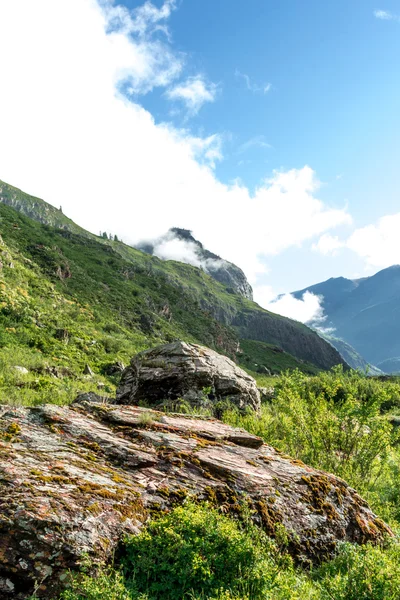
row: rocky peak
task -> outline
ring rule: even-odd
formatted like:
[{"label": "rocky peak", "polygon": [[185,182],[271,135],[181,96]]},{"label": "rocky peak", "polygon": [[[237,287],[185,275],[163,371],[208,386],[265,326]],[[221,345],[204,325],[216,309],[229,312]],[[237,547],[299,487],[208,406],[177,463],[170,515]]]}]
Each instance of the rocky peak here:
[{"label": "rocky peak", "polygon": [[165,258],[165,245],[176,240],[185,242],[190,253],[183,254],[178,258],[182,262],[187,262],[203,268],[210,276],[230,289],[235,293],[240,295],[250,300],[254,299],[252,289],[244,273],[239,267],[204,248],[203,244],[195,238],[190,230],[173,227],[166,234],[152,241],[143,241],[135,247],[147,253]]}]

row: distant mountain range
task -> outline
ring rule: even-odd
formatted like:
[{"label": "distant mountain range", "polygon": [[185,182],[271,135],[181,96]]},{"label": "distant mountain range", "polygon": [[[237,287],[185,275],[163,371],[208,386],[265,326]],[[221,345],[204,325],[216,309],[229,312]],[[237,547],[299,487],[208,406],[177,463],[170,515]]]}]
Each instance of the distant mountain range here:
[{"label": "distant mountain range", "polygon": [[395,265],[378,272],[373,276],[352,280],[341,277],[329,279],[325,282],[319,283],[293,293],[296,298],[301,299],[306,290],[321,297],[325,317],[324,328],[332,328],[331,335],[348,343],[370,363],[387,373],[400,373],[400,265]]}]

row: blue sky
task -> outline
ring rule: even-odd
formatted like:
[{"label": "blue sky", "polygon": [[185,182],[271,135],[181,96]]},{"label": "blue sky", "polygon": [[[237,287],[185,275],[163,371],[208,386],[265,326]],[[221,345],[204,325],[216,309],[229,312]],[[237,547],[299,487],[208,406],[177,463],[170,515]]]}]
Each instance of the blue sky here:
[{"label": "blue sky", "polygon": [[[400,127],[400,19],[378,18],[374,14],[380,9],[375,0],[336,0],[332,2],[289,0],[252,0],[246,4],[238,0],[213,0],[192,0],[181,3],[171,22],[171,31],[177,48],[189,50],[193,71],[201,71],[220,86],[216,102],[205,106],[191,123],[192,128],[208,132],[217,132],[225,137],[224,159],[215,169],[218,177],[227,182],[239,177],[252,189],[275,169],[301,168],[305,163],[313,167],[323,185],[320,196],[332,205],[341,206],[348,203],[356,226],[363,226],[399,209]],[[273,259],[279,273],[271,273],[270,278],[287,291],[333,275],[352,276],[363,269],[357,257],[349,254],[336,261],[296,249]],[[160,92],[155,92],[142,102],[158,120],[170,119],[170,108]],[[400,2],[384,2],[384,11],[393,16],[400,15]],[[292,269],[292,262],[298,263],[301,256],[304,263],[300,272]],[[270,87],[268,94],[262,91],[267,83]],[[181,124],[179,115],[174,122]],[[127,2],[132,7],[138,3]]]},{"label": "blue sky", "polygon": [[[400,261],[399,225],[400,55],[400,1],[388,0],[383,3],[367,0],[247,0],[156,0],[149,2],[126,0],[36,0],[34,11],[29,0],[0,4],[0,51],[12,58],[0,67],[0,121],[7,150],[0,151],[0,178],[62,206],[72,218],[93,231],[110,228],[129,242],[158,235],[173,225],[190,228],[211,249],[242,266],[256,288],[258,300],[266,306],[274,295],[298,289],[333,276],[359,277]],[[165,248],[163,258],[184,258],[190,248]],[[23,150],[15,139],[24,139]]]},{"label": "blue sky", "polygon": [[[183,0],[171,19],[170,29],[176,48],[189,52],[192,73],[200,71],[210,80],[219,84],[220,91],[215,102],[204,106],[190,124],[193,129],[226,136],[224,158],[217,168],[217,175],[226,182],[240,176],[248,186],[257,186],[274,168],[299,168],[309,163],[325,184],[324,197],[334,203],[351,202],[354,215],[369,221],[381,216],[383,197],[389,211],[397,208],[400,125],[399,101],[400,97],[400,22],[374,18],[377,2],[366,0],[338,0],[334,2],[283,0],[252,0],[244,4],[241,0]],[[170,106],[163,96],[163,90],[157,90],[142,99],[142,103],[159,121],[170,119]],[[234,75],[239,72],[246,75],[254,87],[271,84],[268,94],[249,90],[243,77]],[[385,9],[400,10],[400,2],[384,2]],[[244,152],[239,148],[253,139],[255,144]],[[182,124],[178,115],[174,122]],[[272,147],[262,147],[260,141]]]}]

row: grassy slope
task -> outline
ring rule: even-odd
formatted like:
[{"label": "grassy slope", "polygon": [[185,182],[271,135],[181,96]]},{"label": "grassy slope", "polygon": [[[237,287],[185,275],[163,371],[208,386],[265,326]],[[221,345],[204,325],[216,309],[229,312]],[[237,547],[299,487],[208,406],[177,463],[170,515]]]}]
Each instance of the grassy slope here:
[{"label": "grassy slope", "polygon": [[[2,205],[0,210],[2,241],[0,248],[3,266],[1,270],[0,291],[0,354],[3,395],[0,400],[9,402],[12,396],[23,398],[27,401],[51,401],[61,393],[63,400],[78,390],[94,389],[99,381],[108,385],[108,390],[112,392],[112,382],[100,377],[105,365],[118,359],[127,362],[134,353],[150,346],[179,338],[203,343],[232,355],[237,346],[237,338],[233,331],[222,325],[201,309],[193,296],[171,285],[146,263],[136,264],[135,269],[109,246],[72,233],[43,226]],[[47,365],[67,367],[71,372],[71,377],[59,379],[47,375],[23,376],[12,367],[16,365],[41,370]],[[95,381],[85,379],[82,375],[86,363],[99,375]],[[66,330],[68,339],[60,339],[61,330]],[[167,306],[172,312],[172,318],[168,312]]]},{"label": "grassy slope", "polygon": [[[222,285],[195,267],[172,261],[162,261],[119,242],[110,241],[93,235],[80,228],[53,207],[0,183],[0,201],[4,200],[7,189],[9,205],[0,202],[0,231],[3,237],[3,266],[1,270],[0,353],[3,395],[0,400],[9,401],[21,397],[27,402],[71,400],[77,390],[96,389],[98,383],[112,393],[114,380],[102,376],[105,365],[118,359],[127,362],[134,353],[150,346],[176,339],[200,342],[238,360],[247,370],[256,371],[256,365],[264,365],[274,373],[297,367],[309,373],[312,369],[301,354],[314,353],[319,360],[327,350],[326,367],[335,364],[337,357],[316,334],[301,324],[265,311],[252,302],[231,293]],[[66,366],[72,373],[71,377],[56,378],[43,371],[45,364]],[[43,372],[24,376],[14,369],[14,365],[28,366]],[[293,347],[298,355],[297,359],[286,353],[276,352],[264,342],[287,349]],[[96,373],[94,380],[81,375],[87,363]],[[240,339],[247,349],[235,356]],[[67,331],[68,339],[59,339],[63,328]],[[40,224],[38,220],[49,221],[57,227]],[[22,210],[36,217],[35,221],[23,215]],[[11,260],[14,268],[7,266]]]},{"label": "grassy slope", "polygon": [[315,365],[297,359],[293,356],[283,351],[279,347],[254,340],[241,340],[241,345],[242,353],[240,357],[241,364],[254,373],[259,374],[265,373],[264,366],[273,374],[277,374],[283,371],[298,369],[309,374],[315,374],[319,371]]}]

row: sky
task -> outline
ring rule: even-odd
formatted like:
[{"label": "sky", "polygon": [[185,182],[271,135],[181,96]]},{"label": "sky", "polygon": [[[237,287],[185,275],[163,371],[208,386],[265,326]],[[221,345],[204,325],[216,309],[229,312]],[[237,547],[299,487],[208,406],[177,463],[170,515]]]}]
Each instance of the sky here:
[{"label": "sky", "polygon": [[[0,0],[0,179],[63,208],[64,213],[94,233],[107,230],[131,244],[160,237],[171,227],[188,228],[207,248],[242,267],[254,289],[255,300],[267,308],[275,297],[339,275],[351,278],[366,276],[400,261],[399,145],[400,137],[400,0],[337,0],[325,3],[318,0],[207,0]],[[318,300],[308,294],[300,302],[287,295],[274,309],[304,322],[322,314]],[[163,258],[189,260],[190,250],[171,241],[171,248],[163,248]]]}]

